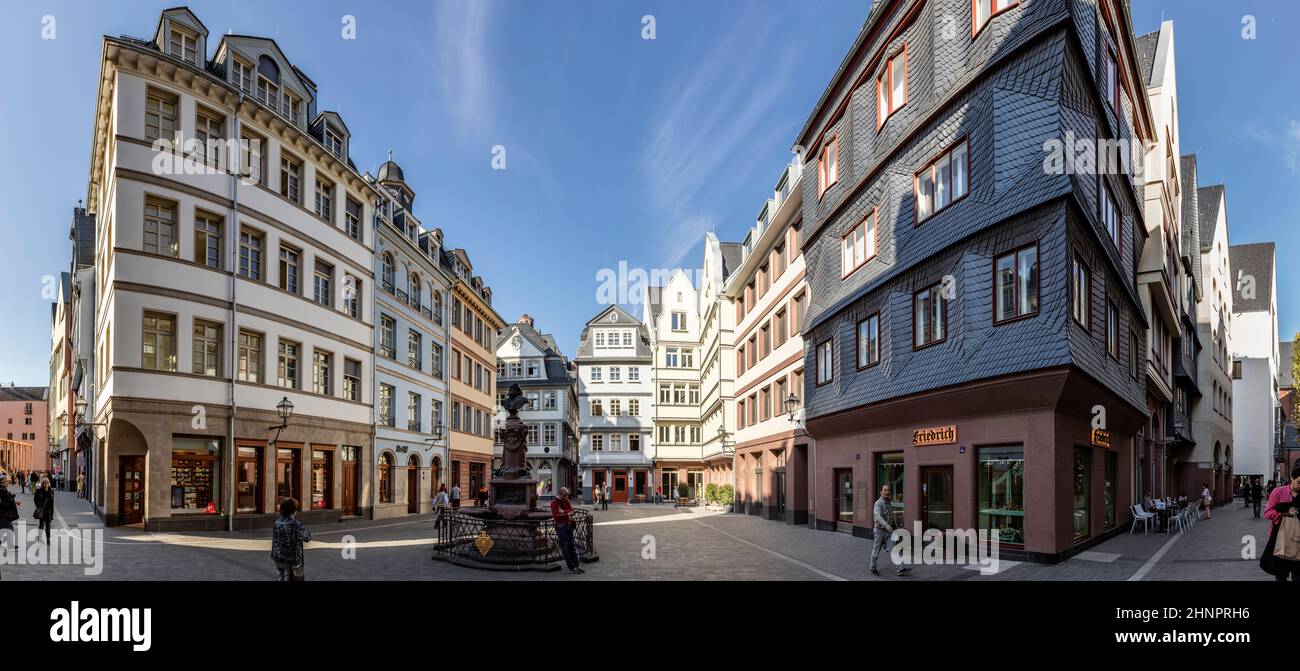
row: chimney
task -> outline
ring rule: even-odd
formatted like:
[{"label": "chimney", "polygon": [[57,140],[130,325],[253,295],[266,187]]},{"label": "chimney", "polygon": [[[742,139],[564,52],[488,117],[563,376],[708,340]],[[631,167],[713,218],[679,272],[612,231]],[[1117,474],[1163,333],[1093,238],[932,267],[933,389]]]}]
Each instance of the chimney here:
[{"label": "chimney", "polygon": [[518,318],[518,322],[526,325],[531,328],[534,327],[534,320],[529,314],[524,314]]}]

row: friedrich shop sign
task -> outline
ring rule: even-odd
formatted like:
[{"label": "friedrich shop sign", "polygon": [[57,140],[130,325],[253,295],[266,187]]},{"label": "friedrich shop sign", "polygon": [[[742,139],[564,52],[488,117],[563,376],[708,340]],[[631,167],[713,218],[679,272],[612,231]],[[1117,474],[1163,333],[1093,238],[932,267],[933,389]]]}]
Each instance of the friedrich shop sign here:
[{"label": "friedrich shop sign", "polygon": [[957,430],[955,425],[948,425],[948,426],[924,428],[913,431],[913,444],[915,447],[936,445],[953,444],[957,442]]}]

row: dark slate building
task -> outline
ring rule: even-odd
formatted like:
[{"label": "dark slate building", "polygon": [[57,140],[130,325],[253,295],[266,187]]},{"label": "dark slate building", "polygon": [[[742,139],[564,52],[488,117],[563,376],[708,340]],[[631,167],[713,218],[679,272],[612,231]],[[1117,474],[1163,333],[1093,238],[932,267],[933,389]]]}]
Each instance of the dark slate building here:
[{"label": "dark slate building", "polygon": [[1120,0],[879,0],[799,135],[795,148],[805,159],[803,248],[809,271],[810,300],[805,333],[805,419],[815,443],[813,502],[817,527],[870,535],[873,503],[882,484],[893,486],[895,516],[908,528],[997,529],[1006,555],[1055,562],[1126,528],[1131,518],[1134,440],[1146,419],[1142,350],[1147,328],[1134,282],[1137,263],[1145,240],[1139,164],[1106,175],[1084,162],[1051,163],[1051,142],[1146,141],[1153,135],[1126,2]]}]

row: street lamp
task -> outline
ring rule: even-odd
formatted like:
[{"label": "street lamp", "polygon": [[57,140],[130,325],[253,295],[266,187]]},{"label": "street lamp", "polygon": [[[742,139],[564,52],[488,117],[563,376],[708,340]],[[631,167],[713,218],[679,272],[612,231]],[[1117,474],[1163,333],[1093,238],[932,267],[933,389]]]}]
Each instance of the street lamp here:
[{"label": "street lamp", "polygon": [[718,436],[722,454],[735,454],[734,446],[735,444],[726,431],[725,426],[720,425],[718,429]]},{"label": "street lamp", "polygon": [[783,401],[784,408],[790,421],[795,422],[795,416],[799,409],[800,405],[800,399],[792,393]]},{"label": "street lamp", "polygon": [[276,430],[275,438],[271,441],[271,445],[277,444],[280,433],[288,426],[288,422],[292,415],[295,406],[285,396],[276,407],[278,416],[282,422],[278,425],[273,425],[267,430]]}]

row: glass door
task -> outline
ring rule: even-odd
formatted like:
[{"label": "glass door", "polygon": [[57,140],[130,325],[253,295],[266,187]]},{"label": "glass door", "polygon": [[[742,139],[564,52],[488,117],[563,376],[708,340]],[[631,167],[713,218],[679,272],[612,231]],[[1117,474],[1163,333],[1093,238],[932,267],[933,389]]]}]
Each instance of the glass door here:
[{"label": "glass door", "polygon": [[836,530],[841,531],[852,532],[853,520],[853,478],[851,469],[835,469],[833,479],[836,487],[834,499],[835,507],[834,513],[835,517]]},{"label": "glass door", "polygon": [[953,478],[951,465],[941,467],[929,467],[922,469],[922,518],[925,529],[937,529],[944,530],[953,528]]}]

